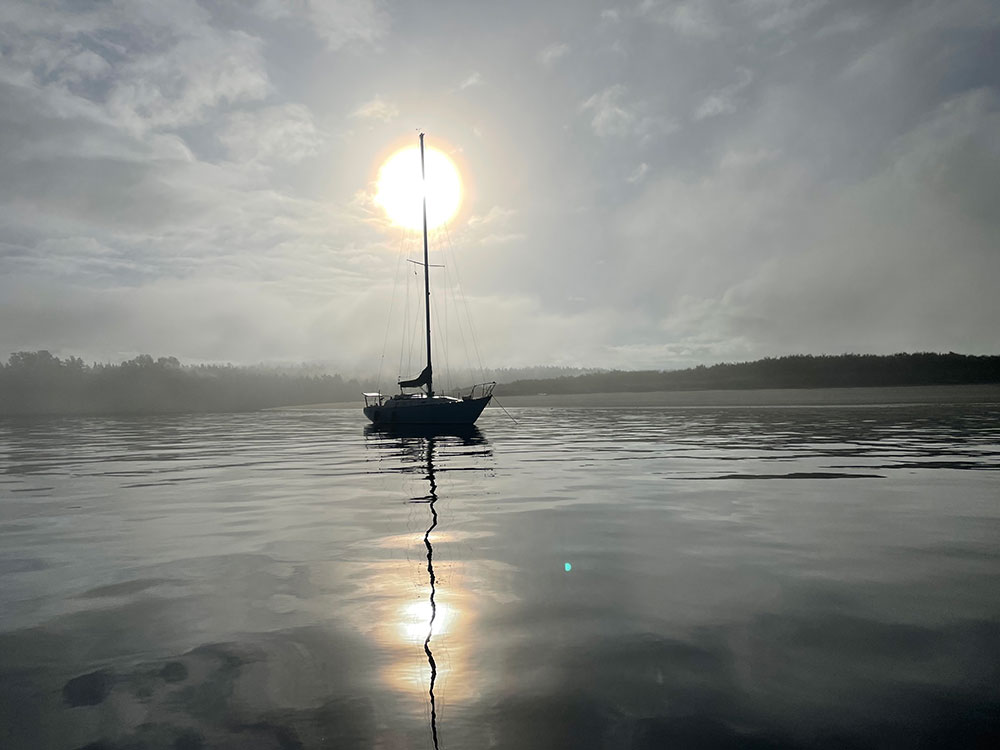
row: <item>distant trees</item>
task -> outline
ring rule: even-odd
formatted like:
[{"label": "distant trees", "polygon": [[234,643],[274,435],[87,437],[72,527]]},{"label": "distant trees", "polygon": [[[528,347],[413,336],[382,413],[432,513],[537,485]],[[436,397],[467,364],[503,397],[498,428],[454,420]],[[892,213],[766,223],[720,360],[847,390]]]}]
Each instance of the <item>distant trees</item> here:
[{"label": "distant trees", "polygon": [[[332,375],[224,365],[183,366],[175,357],[154,357],[144,354],[118,364],[88,364],[73,356],[62,359],[45,351],[15,352],[0,368],[0,416],[48,414],[84,414],[243,411],[270,407],[357,400],[363,388],[359,382]],[[890,355],[800,355],[699,367],[675,371],[600,371],[552,378],[567,371],[556,368],[540,368],[534,371],[550,377],[515,380],[497,388],[500,395],[726,389],[801,388],[1000,383],[1000,356],[970,356],[951,353],[898,354]],[[497,376],[514,376],[517,370],[498,371]]]},{"label": "distant trees", "polygon": [[357,400],[362,389],[358,381],[342,379],[339,375],[301,375],[260,368],[246,368],[229,365],[184,366],[174,357],[139,356],[119,364],[86,364],[76,356],[62,359],[44,351],[16,352],[0,368],[0,415],[188,412],[193,411],[240,411],[279,406],[337,401]]},{"label": "distant trees", "polygon": [[484,371],[483,378],[508,383],[518,380],[548,380],[556,378],[565,378],[585,374],[598,373],[603,371],[598,368],[584,368],[547,365],[543,366],[536,366],[488,369]]},{"label": "distant trees", "polygon": [[560,393],[635,392],[682,390],[899,386],[990,383],[1000,383],[1000,356],[972,356],[953,353],[901,353],[890,355],[797,355],[746,362],[719,364],[675,371],[608,371],[561,378],[521,380],[506,384],[497,391],[502,395],[525,395],[543,392]]}]

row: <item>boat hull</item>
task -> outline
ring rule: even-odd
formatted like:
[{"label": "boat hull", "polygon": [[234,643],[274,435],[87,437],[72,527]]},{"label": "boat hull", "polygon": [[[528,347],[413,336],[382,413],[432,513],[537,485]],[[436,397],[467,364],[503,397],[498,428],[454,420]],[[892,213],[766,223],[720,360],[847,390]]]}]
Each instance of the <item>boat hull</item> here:
[{"label": "boat hull", "polygon": [[458,399],[442,398],[390,399],[381,404],[367,406],[363,409],[365,416],[375,425],[471,425],[476,421],[491,399],[490,395],[480,398]]}]

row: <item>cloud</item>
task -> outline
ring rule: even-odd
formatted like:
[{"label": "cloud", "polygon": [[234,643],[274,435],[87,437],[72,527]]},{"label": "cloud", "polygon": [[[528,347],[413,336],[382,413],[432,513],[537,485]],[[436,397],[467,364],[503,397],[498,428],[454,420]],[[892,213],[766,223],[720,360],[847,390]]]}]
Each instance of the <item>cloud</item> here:
[{"label": "cloud", "polygon": [[687,2],[678,4],[669,12],[669,24],[678,32],[695,37],[712,38],[718,36],[720,31],[717,21],[710,12],[706,3]]},{"label": "cloud", "polygon": [[395,105],[387,101],[377,94],[374,98],[362,104],[351,113],[352,118],[385,122],[389,122],[399,116],[399,110]]},{"label": "cloud", "polygon": [[829,0],[747,0],[741,3],[730,3],[723,0],[685,0],[662,2],[658,0],[645,0],[637,6],[635,13],[641,18],[647,18],[669,27],[681,35],[703,41],[715,40],[743,29],[749,22],[757,31],[789,34],[829,4]]},{"label": "cloud", "polygon": [[515,242],[523,241],[527,236],[521,233],[510,233],[508,234],[490,234],[485,236],[478,240],[478,244],[484,246],[509,244]]},{"label": "cloud", "polygon": [[12,351],[33,347],[33,342],[45,340],[53,351],[88,352],[100,358],[114,360],[149,351],[160,355],[183,351],[185,359],[249,362],[294,355],[301,347],[302,333],[294,334],[294,327],[306,331],[312,315],[260,284],[237,281],[164,279],[133,287],[95,289],[63,284],[50,285],[59,294],[36,297],[14,291],[4,295],[0,310],[18,322],[2,334],[2,344]]},{"label": "cloud", "polygon": [[626,179],[627,182],[631,184],[639,183],[645,178],[649,171],[649,165],[644,162],[640,163]]},{"label": "cloud", "polygon": [[[593,362],[611,363],[615,360],[608,344],[620,337],[617,332],[628,329],[635,323],[631,311],[587,307],[571,312],[554,311],[536,298],[522,294],[482,295],[468,301],[475,314],[476,330],[481,341],[488,342],[491,359],[508,367],[531,366],[541,362],[565,366],[589,366]],[[566,342],[574,342],[574,346],[567,346]]]},{"label": "cloud", "polygon": [[929,117],[898,139],[891,158],[869,177],[830,184],[779,151],[723,155],[712,172],[692,181],[670,176],[651,183],[641,197],[621,214],[619,247],[633,248],[618,259],[630,279],[627,294],[638,300],[664,300],[659,323],[662,338],[675,343],[696,342],[731,358],[736,352],[778,354],[805,351],[957,350],[981,353],[994,351],[1000,343],[987,321],[1000,315],[1000,300],[986,289],[1000,273],[1000,256],[991,250],[1000,227],[1000,205],[990,185],[1000,185],[1000,96],[980,88],[942,103]]},{"label": "cloud", "polygon": [[720,115],[733,113],[739,108],[739,94],[750,85],[753,79],[752,73],[744,68],[737,70],[737,80],[734,82],[715,91],[703,100],[694,113],[694,120],[701,120]]},{"label": "cloud", "polygon": [[494,205],[484,214],[479,214],[471,216],[466,223],[467,242],[471,245],[482,246],[508,245],[514,243],[523,242],[526,238],[525,232],[509,228],[512,218],[516,215],[516,211],[512,209]]},{"label": "cloud", "polygon": [[493,205],[484,215],[472,215],[467,222],[470,227],[494,224],[500,222],[504,222],[516,213],[513,209]]},{"label": "cloud", "polygon": [[43,239],[33,247],[21,247],[9,246],[1,253],[3,257],[2,264],[7,272],[24,277],[40,277],[66,280],[95,279],[113,279],[125,274],[141,273],[141,268],[128,255],[110,247],[89,236],[68,236]]},{"label": "cloud", "polygon": [[622,102],[627,89],[619,83],[593,95],[580,105],[581,111],[592,113],[591,125],[594,132],[601,137],[615,136],[624,136],[632,134],[637,120],[637,113]]},{"label": "cloud", "polygon": [[615,137],[619,138],[630,137],[647,138],[652,135],[669,132],[675,128],[675,124],[664,118],[648,114],[648,105],[641,101],[629,100],[627,88],[621,84],[615,84],[591,96],[580,105],[579,110],[590,115],[590,125],[596,135],[605,138]]},{"label": "cloud", "polygon": [[258,0],[256,7],[258,13],[270,20],[284,20],[293,22],[311,30],[326,42],[329,49],[336,50],[355,42],[372,45],[388,33],[390,18],[374,0]]},{"label": "cloud", "polygon": [[116,121],[136,133],[153,128],[175,128],[203,120],[208,110],[221,103],[232,103],[262,99],[271,91],[261,55],[260,40],[241,32],[223,32],[206,30],[180,40],[166,49],[138,57],[116,68],[116,76],[107,99],[107,110]]},{"label": "cloud", "polygon": [[820,9],[827,5],[828,0],[748,0],[746,7],[749,12],[755,16],[755,23],[758,28],[765,31],[776,30],[788,34]]},{"label": "cloud", "polygon": [[244,32],[212,27],[205,12],[196,4],[179,0],[168,11],[150,3],[109,3],[82,7],[69,16],[56,5],[14,3],[10,10],[15,19],[0,33],[6,54],[0,68],[0,79],[20,88],[35,89],[50,112],[62,117],[82,117],[111,125],[140,136],[151,130],[170,129],[201,122],[217,105],[261,99],[271,91],[259,39]]},{"label": "cloud", "polygon": [[537,58],[540,63],[544,66],[549,67],[556,63],[560,59],[566,56],[570,51],[570,46],[564,43],[554,43],[545,47],[538,53]]},{"label": "cloud", "polygon": [[294,163],[318,153],[324,144],[324,136],[317,128],[311,113],[306,107],[298,104],[287,104],[277,106],[265,107],[255,111],[240,111],[232,113],[227,117],[218,137],[234,160],[244,162],[277,162]]},{"label": "cloud", "polygon": [[480,86],[484,84],[484,80],[482,76],[479,72],[472,72],[459,86],[459,90],[463,90],[474,87]]},{"label": "cloud", "polygon": [[649,18],[655,22],[667,25],[680,34],[700,39],[714,39],[722,33],[722,26],[718,18],[720,11],[708,0],[683,0],[679,2],[662,3],[655,0],[643,0],[636,9],[636,14],[641,18]]},{"label": "cloud", "polygon": [[[318,168],[307,160],[328,145],[309,108],[301,104],[275,103],[262,40],[246,31],[221,27],[197,3],[98,3],[65,12],[56,4],[4,4],[0,43],[7,53],[0,60],[0,269],[4,313],[12,318],[0,334],[0,349],[61,348],[94,356],[158,349],[184,357],[262,359],[268,349],[305,356],[305,334],[279,331],[293,321],[307,332],[332,294],[345,297],[360,277],[352,254],[363,255],[365,230],[360,218],[301,187],[286,168],[278,184],[268,175],[280,165],[296,165],[295,178]],[[381,258],[369,258],[369,268],[381,269]]]}]

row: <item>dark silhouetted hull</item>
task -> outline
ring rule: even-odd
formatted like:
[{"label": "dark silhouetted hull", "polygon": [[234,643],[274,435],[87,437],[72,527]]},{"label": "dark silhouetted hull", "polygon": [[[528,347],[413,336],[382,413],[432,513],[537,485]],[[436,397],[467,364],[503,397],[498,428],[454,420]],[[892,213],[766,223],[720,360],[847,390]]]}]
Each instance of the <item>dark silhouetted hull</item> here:
[{"label": "dark silhouetted hull", "polygon": [[469,399],[455,399],[446,397],[390,399],[379,405],[366,406],[363,411],[366,417],[378,425],[471,425],[476,421],[490,400],[491,395],[479,398]]}]

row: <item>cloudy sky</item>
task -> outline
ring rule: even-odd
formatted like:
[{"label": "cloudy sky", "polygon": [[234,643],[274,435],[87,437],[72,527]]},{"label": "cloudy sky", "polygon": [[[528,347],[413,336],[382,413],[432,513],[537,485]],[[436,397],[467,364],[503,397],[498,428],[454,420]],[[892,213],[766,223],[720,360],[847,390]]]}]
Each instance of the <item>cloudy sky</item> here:
[{"label": "cloudy sky", "polygon": [[371,200],[379,163],[421,130],[460,165],[467,195],[447,235],[475,323],[485,364],[665,368],[793,353],[936,351],[1000,353],[1000,8],[994,0],[694,0],[398,3],[366,0],[1,0],[0,19],[0,357],[25,348],[110,361],[144,352],[192,361],[325,361],[347,372],[368,372],[381,351],[403,240]]}]

